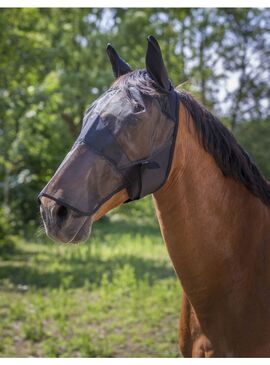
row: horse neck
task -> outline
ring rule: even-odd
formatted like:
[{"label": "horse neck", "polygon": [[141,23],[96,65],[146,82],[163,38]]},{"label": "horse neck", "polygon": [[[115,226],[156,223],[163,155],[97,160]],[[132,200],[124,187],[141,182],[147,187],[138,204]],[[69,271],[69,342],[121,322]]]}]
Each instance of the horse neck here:
[{"label": "horse neck", "polygon": [[204,295],[219,290],[230,290],[233,278],[240,279],[239,283],[243,282],[246,270],[258,256],[258,237],[264,237],[265,233],[262,222],[269,216],[269,210],[243,186],[230,178],[225,178],[215,162],[213,157],[205,151],[199,142],[192,119],[187,117],[187,113],[183,105],[181,106],[179,115],[180,125],[178,132],[171,171],[166,183],[159,191],[154,194],[154,200],[161,231],[176,271],[189,298],[194,298],[193,303],[204,299]]}]

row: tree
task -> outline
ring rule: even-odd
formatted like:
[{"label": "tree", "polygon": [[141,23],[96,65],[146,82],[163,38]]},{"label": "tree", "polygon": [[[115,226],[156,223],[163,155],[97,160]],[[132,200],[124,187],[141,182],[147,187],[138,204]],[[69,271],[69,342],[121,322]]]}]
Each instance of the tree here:
[{"label": "tree", "polygon": [[229,101],[231,125],[233,130],[238,122],[245,120],[267,119],[270,115],[270,104],[269,100],[270,94],[269,84],[270,80],[270,65],[269,61],[270,51],[270,41],[269,37],[270,25],[270,9],[220,9],[219,14],[224,21],[225,29],[225,35],[219,53],[223,60],[223,64],[224,70],[231,74],[238,76],[238,81],[233,89],[227,91],[227,96],[226,101]]}]

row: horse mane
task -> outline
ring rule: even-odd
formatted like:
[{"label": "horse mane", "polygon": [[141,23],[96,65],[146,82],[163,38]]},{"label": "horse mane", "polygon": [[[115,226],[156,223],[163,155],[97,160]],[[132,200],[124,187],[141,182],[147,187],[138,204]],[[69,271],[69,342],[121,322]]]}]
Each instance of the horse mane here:
[{"label": "horse mane", "polygon": [[[250,192],[261,200],[265,205],[270,206],[270,184],[263,176],[255,164],[244,149],[239,145],[231,132],[221,123],[219,119],[212,114],[193,97],[189,93],[181,91],[177,91],[180,99],[180,106],[182,102],[192,119],[196,130],[198,134],[199,140],[205,151],[212,155],[217,165],[220,169],[225,177],[231,177],[236,181],[242,183]],[[128,92],[129,86],[137,87],[143,94],[160,97],[160,91],[157,90],[154,83],[145,70],[136,70],[122,76],[116,80],[113,86],[124,88]]]}]

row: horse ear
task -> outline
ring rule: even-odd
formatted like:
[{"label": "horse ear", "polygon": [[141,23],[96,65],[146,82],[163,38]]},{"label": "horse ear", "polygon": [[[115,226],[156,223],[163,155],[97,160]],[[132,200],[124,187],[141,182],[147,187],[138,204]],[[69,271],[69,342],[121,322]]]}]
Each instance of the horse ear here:
[{"label": "horse ear", "polygon": [[111,44],[108,44],[106,50],[110,60],[115,78],[117,78],[131,71],[133,71],[132,70],[128,64],[121,58]]},{"label": "horse ear", "polygon": [[147,41],[148,39],[148,45],[146,55],[146,69],[150,76],[157,84],[163,91],[167,92],[171,89],[171,85],[165,65],[163,60],[161,51],[158,43],[156,39],[152,36],[148,36]]}]

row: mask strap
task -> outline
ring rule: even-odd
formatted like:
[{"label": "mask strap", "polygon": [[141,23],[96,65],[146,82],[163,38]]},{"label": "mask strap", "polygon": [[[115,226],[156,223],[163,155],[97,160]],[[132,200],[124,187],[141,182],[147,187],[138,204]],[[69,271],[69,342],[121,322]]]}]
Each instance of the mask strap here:
[{"label": "mask strap", "polygon": [[[130,183],[127,189],[128,190],[129,200],[125,201],[128,202],[140,199],[141,197],[143,175],[143,173],[145,169],[155,169],[160,168],[160,166],[157,162],[145,160],[139,163],[135,166],[133,168],[132,174],[133,175],[128,178],[127,179]],[[133,184],[135,180],[136,184]]]}]

